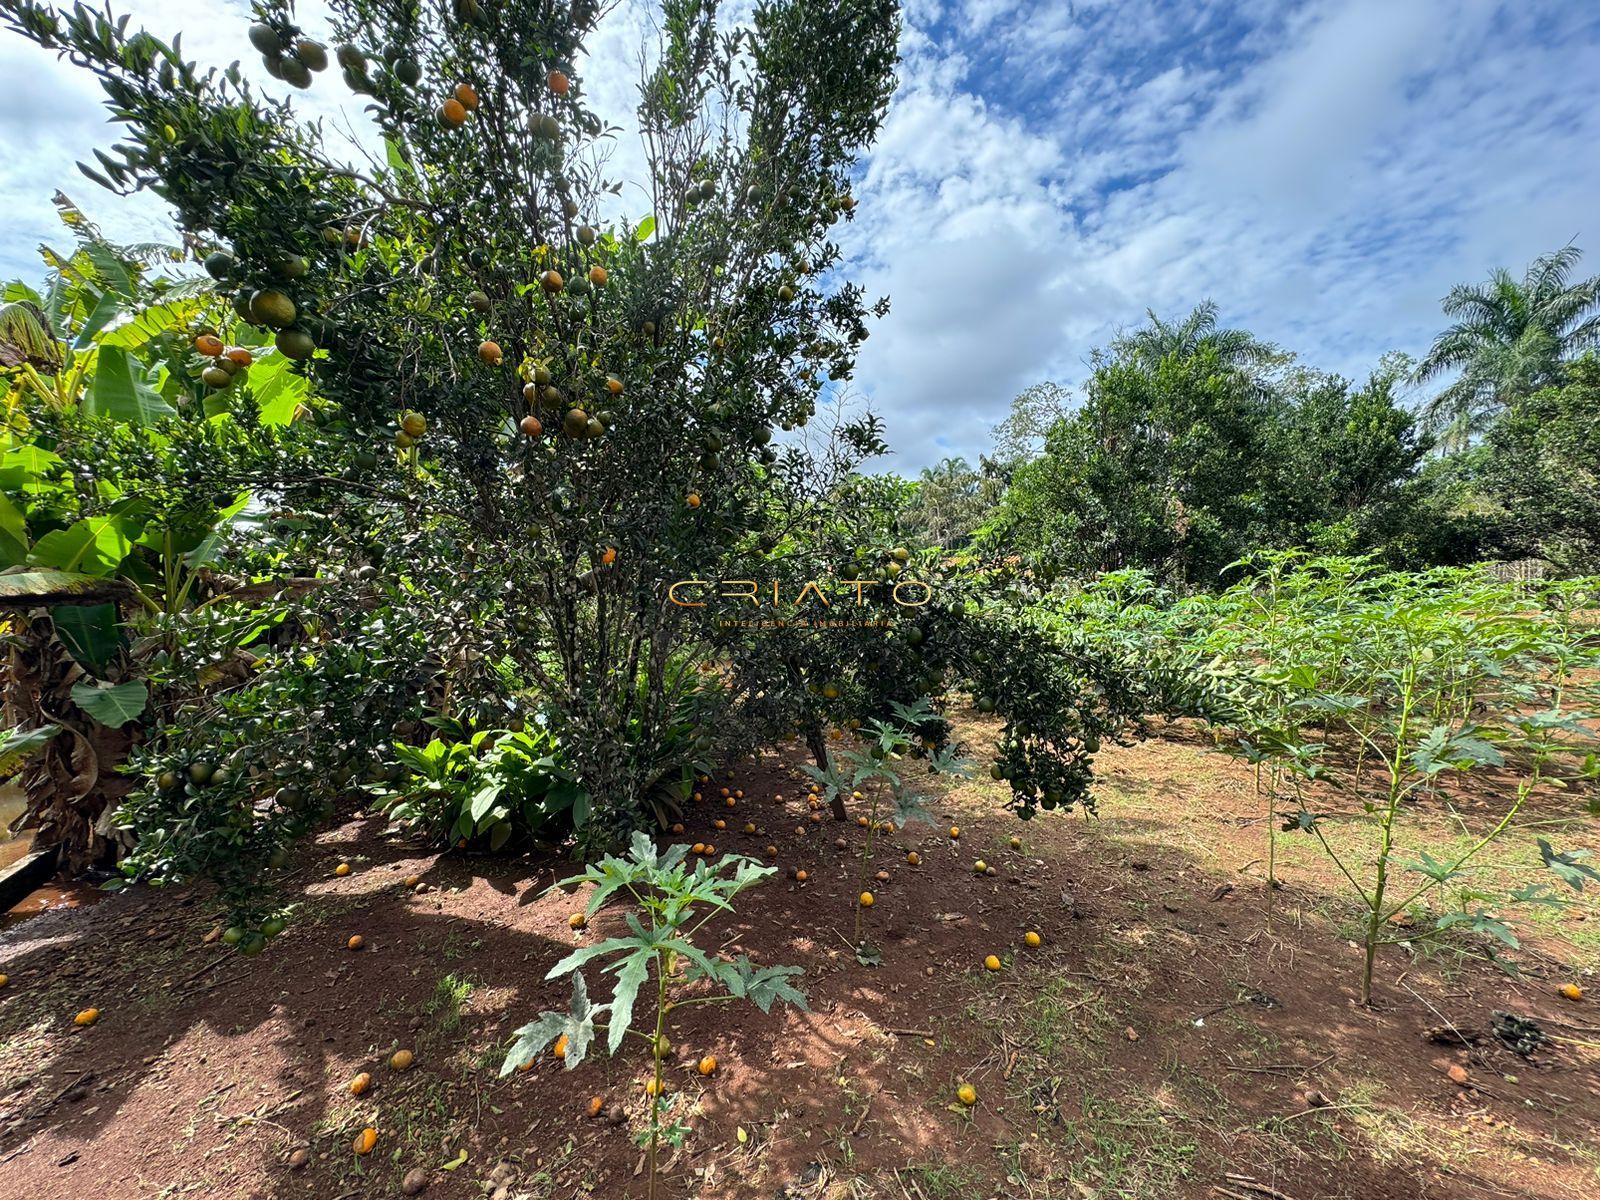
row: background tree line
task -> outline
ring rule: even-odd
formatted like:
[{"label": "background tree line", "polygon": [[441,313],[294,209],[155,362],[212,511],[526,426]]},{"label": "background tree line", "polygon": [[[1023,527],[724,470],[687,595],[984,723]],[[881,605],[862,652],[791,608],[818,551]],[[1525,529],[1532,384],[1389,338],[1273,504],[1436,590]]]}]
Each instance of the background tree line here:
[{"label": "background tree line", "polygon": [[[925,469],[913,486],[911,524],[928,540],[985,555],[1019,554],[1044,579],[1140,566],[1182,587],[1212,585],[1226,565],[1256,550],[1294,548],[1341,554],[1369,554],[1398,569],[1537,557],[1561,575],[1593,570],[1600,517],[1600,364],[1591,353],[1600,333],[1600,276],[1573,282],[1580,251],[1571,246],[1536,260],[1520,280],[1499,269],[1483,284],[1457,286],[1442,305],[1452,321],[1419,364],[1402,354],[1387,354],[1362,382],[1309,368],[1247,331],[1223,328],[1209,299],[1176,323],[1156,316],[1095,352],[1081,398],[1056,384],[1039,384],[1020,394],[977,467],[955,457]],[[1415,406],[1404,391],[1445,383]]]}]

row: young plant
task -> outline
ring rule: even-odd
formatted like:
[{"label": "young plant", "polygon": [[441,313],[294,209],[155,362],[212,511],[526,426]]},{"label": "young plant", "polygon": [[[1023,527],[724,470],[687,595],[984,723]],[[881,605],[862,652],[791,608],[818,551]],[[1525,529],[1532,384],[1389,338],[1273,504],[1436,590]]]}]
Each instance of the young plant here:
[{"label": "young plant", "polygon": [[[877,835],[888,828],[899,829],[916,820],[932,822],[920,795],[908,788],[896,764],[912,753],[926,754],[930,773],[965,775],[965,766],[952,749],[937,750],[917,744],[916,731],[934,715],[926,697],[911,705],[891,704],[892,717],[875,721],[865,730],[862,748],[840,752],[823,768],[803,764],[801,768],[823,787],[824,796],[831,805],[842,794],[861,795],[867,800],[866,829],[858,864],[853,942],[859,963],[871,966],[881,963],[881,952],[865,942],[862,929],[869,890],[867,886]],[[893,801],[892,812],[884,812],[885,792]]]},{"label": "young plant", "polygon": [[[696,934],[717,916],[733,912],[733,898],[776,872],[742,856],[725,856],[714,863],[687,864],[688,847],[679,844],[659,852],[645,834],[636,832],[626,858],[609,856],[586,871],[555,884],[552,889],[592,883],[586,914],[591,917],[615,893],[626,890],[637,906],[627,917],[629,936],[609,938],[571,953],[553,966],[545,978],[573,975],[571,1003],[567,1012],[548,1011],[519,1029],[500,1070],[502,1077],[529,1063],[549,1045],[560,1041],[566,1069],[580,1066],[594,1043],[595,1030],[606,1030],[606,1053],[615,1056],[630,1035],[648,1045],[652,1063],[650,1120],[636,1139],[648,1149],[648,1192],[656,1195],[658,1149],[662,1139],[680,1147],[689,1130],[666,1109],[663,1068],[673,1052],[667,1034],[671,1012],[693,1005],[747,1000],[765,1013],[778,1001],[805,1009],[805,996],[790,983],[803,970],[790,966],[759,967],[746,955],[728,961],[706,953],[693,942]],[[610,1002],[593,1004],[580,967],[593,960],[603,960],[602,971],[616,978]],[[654,1011],[641,1030],[635,1013],[638,996],[654,987]]]}]

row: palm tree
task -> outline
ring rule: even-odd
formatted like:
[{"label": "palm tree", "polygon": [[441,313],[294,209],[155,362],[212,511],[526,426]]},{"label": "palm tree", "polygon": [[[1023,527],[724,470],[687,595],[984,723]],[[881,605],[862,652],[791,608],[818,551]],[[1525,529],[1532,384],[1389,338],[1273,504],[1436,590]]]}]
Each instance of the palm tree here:
[{"label": "palm tree", "polygon": [[1176,323],[1163,320],[1148,309],[1149,326],[1118,337],[1113,343],[1112,350],[1151,370],[1169,355],[1188,358],[1208,349],[1215,353],[1221,364],[1249,374],[1279,357],[1273,347],[1244,330],[1218,329],[1218,307],[1212,299],[1205,299],[1182,321]]},{"label": "palm tree", "polygon": [[1569,277],[1582,252],[1572,244],[1534,260],[1519,283],[1505,269],[1495,268],[1486,284],[1456,285],[1442,301],[1442,309],[1457,321],[1438,336],[1413,376],[1419,383],[1456,369],[1460,375],[1423,407],[1425,426],[1443,432],[1446,448],[1460,448],[1487,426],[1491,418],[1514,399],[1563,380],[1566,361],[1600,341],[1600,276],[1569,284]]}]

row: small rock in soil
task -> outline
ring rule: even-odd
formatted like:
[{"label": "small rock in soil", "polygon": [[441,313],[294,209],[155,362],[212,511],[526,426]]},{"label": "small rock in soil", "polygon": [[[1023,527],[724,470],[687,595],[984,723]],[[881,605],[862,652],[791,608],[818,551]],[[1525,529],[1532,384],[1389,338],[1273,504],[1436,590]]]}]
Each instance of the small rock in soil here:
[{"label": "small rock in soil", "polygon": [[287,1164],[290,1170],[300,1170],[307,1165],[311,1157],[310,1152],[307,1148],[302,1147],[295,1150],[290,1154]]},{"label": "small rock in soil", "polygon": [[430,1181],[430,1174],[425,1168],[417,1167],[408,1171],[403,1180],[401,1188],[403,1194],[407,1196],[415,1196],[426,1190]]}]

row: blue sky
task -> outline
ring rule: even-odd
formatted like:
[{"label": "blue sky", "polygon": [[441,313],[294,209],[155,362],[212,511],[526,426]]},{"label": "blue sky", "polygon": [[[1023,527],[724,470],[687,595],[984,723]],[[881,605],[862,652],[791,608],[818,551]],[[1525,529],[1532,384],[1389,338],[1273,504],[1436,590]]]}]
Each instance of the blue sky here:
[{"label": "blue sky", "polygon": [[[914,470],[946,454],[977,455],[1016,392],[1039,380],[1081,383],[1090,351],[1152,309],[1174,317],[1210,296],[1227,324],[1244,326],[1320,367],[1360,376],[1387,350],[1422,351],[1442,323],[1437,301],[1450,286],[1575,241],[1587,249],[1586,271],[1600,273],[1600,4],[1529,0],[1301,0],[1093,0],[1025,5],[907,0],[901,83],[877,147],[861,166],[856,217],[840,238],[869,295],[889,294],[894,308],[864,346],[855,389],[887,419],[895,469]],[[58,238],[48,206],[52,189],[64,189],[119,237],[162,233],[160,206],[118,202],[79,177],[72,163],[111,138],[89,79],[0,34],[0,76],[13,82],[0,125],[0,273],[36,275],[35,243]],[[182,29],[189,54],[217,64],[247,54],[238,0],[200,10],[175,0],[137,0],[121,5],[159,34]],[[599,61],[635,56],[648,27],[645,5],[624,2],[592,45]],[[631,111],[630,70],[585,76],[597,108],[612,113]],[[359,122],[331,71],[307,94],[310,107],[337,122]],[[301,5],[305,25],[319,29],[319,8]]]}]

